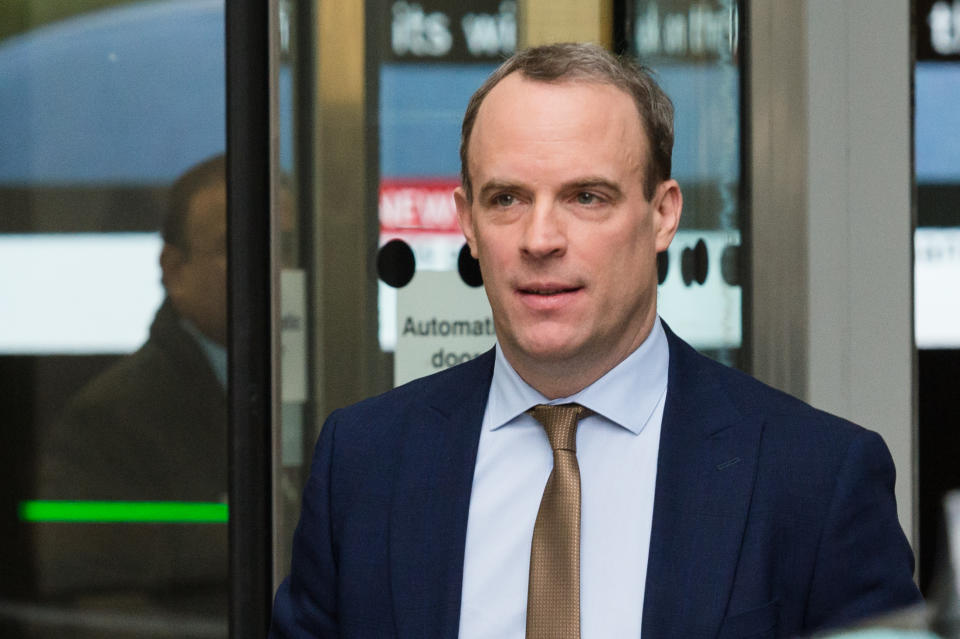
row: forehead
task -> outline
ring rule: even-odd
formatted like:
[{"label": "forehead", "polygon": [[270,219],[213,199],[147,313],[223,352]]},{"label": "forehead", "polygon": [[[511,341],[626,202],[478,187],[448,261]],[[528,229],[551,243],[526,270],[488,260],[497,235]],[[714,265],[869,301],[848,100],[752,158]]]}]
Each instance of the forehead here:
[{"label": "forehead", "polygon": [[189,202],[187,221],[188,236],[192,238],[222,234],[226,231],[226,188],[224,182],[214,182],[203,187],[194,193]]},{"label": "forehead", "polygon": [[604,157],[623,163],[641,164],[647,145],[639,112],[631,95],[613,85],[585,80],[550,82],[529,79],[519,73],[513,73],[505,78],[492,89],[479,108],[471,140],[470,155],[471,172],[488,168],[490,162],[512,157],[544,163],[553,158],[571,158],[579,154],[581,164]]}]

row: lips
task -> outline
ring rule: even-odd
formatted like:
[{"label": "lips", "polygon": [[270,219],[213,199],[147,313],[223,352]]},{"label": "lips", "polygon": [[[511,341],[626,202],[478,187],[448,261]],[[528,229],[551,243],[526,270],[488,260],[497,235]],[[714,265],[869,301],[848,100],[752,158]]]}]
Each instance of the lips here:
[{"label": "lips", "polygon": [[566,288],[550,289],[522,288],[521,287],[520,292],[525,294],[529,294],[543,296],[547,296],[573,292],[579,289],[581,287],[564,287]]},{"label": "lips", "polygon": [[563,307],[574,300],[583,289],[583,286],[564,283],[531,283],[517,287],[516,291],[520,298],[527,307],[538,311],[555,310]]},{"label": "lips", "polygon": [[516,286],[517,291],[524,294],[540,295],[547,296],[574,292],[583,288],[582,284],[568,282],[548,281],[530,281]]}]

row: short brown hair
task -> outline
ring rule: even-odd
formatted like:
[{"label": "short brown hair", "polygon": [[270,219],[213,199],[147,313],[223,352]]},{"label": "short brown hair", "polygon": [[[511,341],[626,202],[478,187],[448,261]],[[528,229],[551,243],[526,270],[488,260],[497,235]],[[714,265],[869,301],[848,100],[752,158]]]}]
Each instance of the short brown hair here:
[{"label": "short brown hair", "polygon": [[176,247],[189,254],[190,248],[187,236],[187,218],[193,198],[202,190],[212,185],[225,184],[226,178],[226,155],[219,154],[194,165],[178,178],[171,187],[168,198],[168,204],[162,225],[161,234],[164,242]]},{"label": "short brown hair", "polygon": [[461,180],[468,200],[472,200],[472,188],[468,164],[468,151],[471,134],[482,102],[493,87],[511,73],[518,72],[532,80],[556,83],[570,81],[592,82],[610,85],[623,91],[632,97],[637,107],[650,147],[644,186],[645,197],[651,200],[658,184],[670,178],[673,140],[673,105],[669,98],[652,78],[650,70],[628,58],[615,56],[597,45],[584,43],[561,43],[535,47],[519,51],[502,64],[471,97],[463,119],[460,148]]}]

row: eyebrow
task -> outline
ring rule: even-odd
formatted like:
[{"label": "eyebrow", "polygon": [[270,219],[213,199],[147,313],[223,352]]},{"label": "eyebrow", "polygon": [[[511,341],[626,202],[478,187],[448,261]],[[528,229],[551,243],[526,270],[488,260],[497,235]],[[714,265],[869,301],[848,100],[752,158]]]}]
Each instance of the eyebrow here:
[{"label": "eyebrow", "polygon": [[[558,191],[565,192],[600,188],[611,193],[612,198],[618,200],[623,197],[623,192],[619,185],[607,179],[600,177],[589,176],[571,181],[562,185]],[[484,199],[488,197],[493,193],[500,191],[528,190],[519,184],[503,180],[494,179],[484,184],[478,193],[477,198]]]},{"label": "eyebrow", "polygon": [[523,189],[519,184],[494,179],[484,184],[477,194],[477,197],[482,200],[490,196],[493,192],[517,190]]},{"label": "eyebrow", "polygon": [[623,197],[623,192],[618,184],[601,177],[588,177],[573,181],[564,185],[561,190],[564,191],[587,190],[599,188],[610,192],[613,198],[618,200]]}]

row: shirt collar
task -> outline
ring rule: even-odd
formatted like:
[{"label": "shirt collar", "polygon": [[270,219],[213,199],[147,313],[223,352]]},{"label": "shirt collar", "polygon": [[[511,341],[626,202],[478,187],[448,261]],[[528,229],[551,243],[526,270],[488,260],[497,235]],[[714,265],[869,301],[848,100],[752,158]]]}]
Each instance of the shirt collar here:
[{"label": "shirt collar", "polygon": [[222,388],[226,391],[227,379],[227,352],[225,347],[215,342],[202,333],[194,324],[185,318],[180,318],[180,323],[183,329],[196,341],[215,375]]},{"label": "shirt collar", "polygon": [[626,358],[594,383],[571,396],[550,401],[523,380],[506,359],[499,344],[496,345],[496,357],[485,422],[490,430],[495,430],[512,422],[535,404],[556,404],[575,402],[636,434],[640,433],[654,411],[666,390],[669,358],[666,336],[658,316],[652,329],[643,343]]}]

